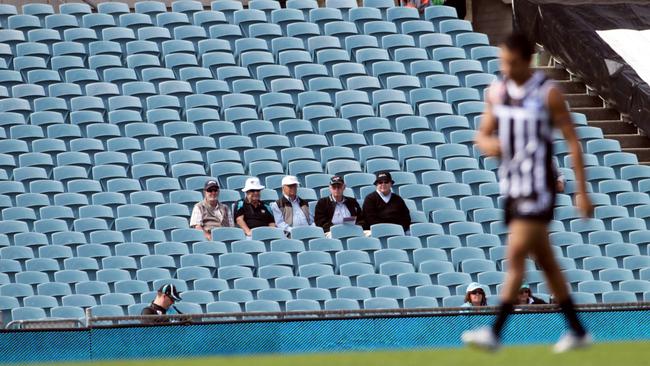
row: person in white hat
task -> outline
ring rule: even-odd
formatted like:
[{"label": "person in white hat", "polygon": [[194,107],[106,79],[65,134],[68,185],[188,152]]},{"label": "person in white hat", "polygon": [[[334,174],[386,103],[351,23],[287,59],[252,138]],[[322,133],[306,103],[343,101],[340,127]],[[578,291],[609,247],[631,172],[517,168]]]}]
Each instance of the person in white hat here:
[{"label": "person in white hat", "polygon": [[485,291],[479,283],[473,282],[468,285],[466,290],[465,301],[462,307],[470,307],[487,306],[487,299]]},{"label": "person in white hat", "polygon": [[293,227],[308,226],[314,226],[314,220],[310,213],[308,202],[298,197],[297,193],[299,182],[295,176],[285,176],[282,180],[282,189],[283,195],[275,202],[271,204],[271,207],[275,221],[276,226],[284,231],[289,237]]},{"label": "person in white hat", "polygon": [[242,190],[245,194],[245,199],[238,201],[235,205],[234,215],[236,224],[244,231],[247,237],[251,237],[253,228],[268,226],[275,227],[275,221],[270,207],[260,200],[261,192],[265,187],[260,182],[258,178],[253,177],[246,180],[244,188]]}]

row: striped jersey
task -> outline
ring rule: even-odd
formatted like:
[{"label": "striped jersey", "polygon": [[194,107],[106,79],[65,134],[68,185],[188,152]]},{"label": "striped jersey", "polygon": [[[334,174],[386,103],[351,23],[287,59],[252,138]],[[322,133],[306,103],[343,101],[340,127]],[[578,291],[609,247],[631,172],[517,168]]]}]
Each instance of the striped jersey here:
[{"label": "striped jersey", "polygon": [[536,72],[524,85],[518,86],[511,80],[496,81],[492,86],[490,92],[494,115],[497,119],[498,133],[501,149],[501,163],[498,171],[501,194],[519,202],[517,210],[523,213],[533,213],[543,211],[553,204],[555,189],[555,175],[552,163],[553,126],[548,107],[548,95],[553,83],[541,72]]}]

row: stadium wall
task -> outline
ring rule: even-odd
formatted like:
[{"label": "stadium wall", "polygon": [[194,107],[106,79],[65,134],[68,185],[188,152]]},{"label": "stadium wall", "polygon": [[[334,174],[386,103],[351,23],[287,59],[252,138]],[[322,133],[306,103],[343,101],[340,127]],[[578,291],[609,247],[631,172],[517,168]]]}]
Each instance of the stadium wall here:
[{"label": "stadium wall", "polygon": [[[396,349],[460,347],[460,335],[463,330],[491,323],[492,315],[461,315],[421,316],[287,321],[267,321],[158,326],[131,326],[53,331],[0,331],[0,363],[52,362],[152,358],[181,358],[220,355],[245,355],[256,354],[361,351]],[[646,310],[602,311],[580,312],[581,317],[597,342],[636,341],[650,340],[650,312]],[[506,344],[541,344],[554,342],[564,331],[564,320],[560,313],[518,313],[511,318],[505,329],[504,340]]]}]

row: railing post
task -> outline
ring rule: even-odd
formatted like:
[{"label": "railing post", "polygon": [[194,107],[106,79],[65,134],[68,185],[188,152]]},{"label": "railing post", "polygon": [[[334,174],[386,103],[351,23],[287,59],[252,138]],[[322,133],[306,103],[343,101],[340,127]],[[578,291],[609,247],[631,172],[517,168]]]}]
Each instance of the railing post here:
[{"label": "railing post", "polygon": [[91,327],[91,323],[92,311],[90,307],[89,307],[85,309],[85,326],[90,328]]}]

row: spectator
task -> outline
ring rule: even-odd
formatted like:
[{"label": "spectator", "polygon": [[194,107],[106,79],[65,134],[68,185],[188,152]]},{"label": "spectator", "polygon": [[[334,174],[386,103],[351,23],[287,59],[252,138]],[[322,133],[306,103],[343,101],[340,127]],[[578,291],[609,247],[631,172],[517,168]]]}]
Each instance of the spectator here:
[{"label": "spectator", "polygon": [[466,292],[465,301],[462,307],[474,307],[487,306],[487,298],[482,286],[475,282],[473,282],[468,285]]},{"label": "spectator", "polygon": [[[151,304],[142,310],[141,315],[165,315],[169,309],[169,308],[173,306],[174,302],[181,300],[180,295],[173,284],[167,284],[162,286],[158,289],[156,297]],[[148,318],[143,318],[142,323],[151,324],[168,323],[169,319],[165,317],[146,317]]]},{"label": "spectator", "polygon": [[308,202],[297,196],[297,192],[299,183],[295,176],[285,176],[282,180],[282,187],[283,195],[275,202],[271,204],[271,207],[276,226],[281,229],[289,236],[293,227],[308,226],[314,226],[314,222],[309,210]]},{"label": "spectator", "polygon": [[362,209],[354,197],[344,197],[344,191],[346,187],[343,179],[339,176],[333,176],[330,180],[329,188],[331,193],[328,197],[324,197],[319,200],[316,205],[314,219],[316,225],[322,227],[328,238],[330,237],[330,228],[334,225],[348,223],[365,226],[365,222]]},{"label": "spectator", "polygon": [[376,179],[374,183],[376,187],[376,191],[367,195],[364,201],[362,209],[365,217],[366,224],[365,229],[368,230],[372,225],[382,223],[391,223],[401,225],[406,233],[408,231],[411,223],[410,212],[403,199],[398,195],[391,191],[394,183],[390,173],[386,171],[381,171],[376,173]]},{"label": "spectator", "polygon": [[230,227],[234,226],[230,210],[227,205],[223,204],[218,201],[219,191],[219,186],[215,180],[207,180],[204,186],[204,200],[196,203],[193,209],[190,220],[190,226],[203,231],[205,237],[208,241],[212,240],[211,232],[213,228],[222,227]]},{"label": "spectator", "polygon": [[545,304],[547,303],[543,300],[532,295],[532,292],[528,284],[523,284],[520,289],[519,291],[518,300],[520,305],[537,304]]},{"label": "spectator", "polygon": [[246,194],[244,199],[237,202],[235,207],[234,214],[236,224],[243,229],[246,236],[251,237],[253,228],[268,226],[275,227],[275,221],[271,209],[260,200],[260,193],[265,187],[261,185],[258,178],[248,178],[242,191]]}]

